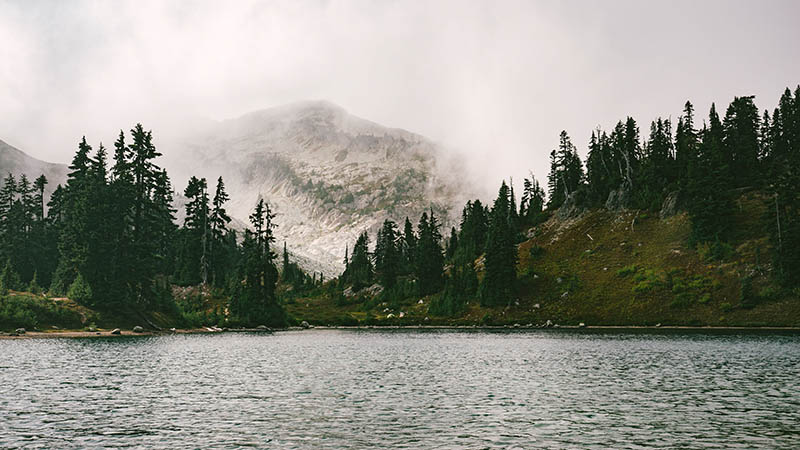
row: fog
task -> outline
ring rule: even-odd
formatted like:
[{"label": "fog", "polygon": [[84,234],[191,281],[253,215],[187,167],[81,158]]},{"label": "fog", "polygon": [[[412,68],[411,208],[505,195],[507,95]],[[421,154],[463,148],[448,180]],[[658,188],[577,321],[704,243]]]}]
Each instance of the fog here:
[{"label": "fog", "polygon": [[0,138],[39,159],[67,163],[80,136],[110,144],[119,130],[140,122],[154,131],[157,143],[191,131],[186,125],[234,117],[252,111],[304,99],[326,99],[365,119],[422,134],[448,147],[480,175],[480,182],[487,192],[509,175],[519,180],[531,170],[544,182],[548,168],[548,154],[565,128],[583,155],[592,129],[609,128],[629,114],[639,121],[644,136],[655,116],[677,117],[685,101],[691,98],[702,118],[713,100],[723,108],[736,95],[755,95],[758,107],[773,109],[783,88],[800,83],[798,2],[651,2],[629,1],[590,2],[476,1],[271,1],[0,1]]}]

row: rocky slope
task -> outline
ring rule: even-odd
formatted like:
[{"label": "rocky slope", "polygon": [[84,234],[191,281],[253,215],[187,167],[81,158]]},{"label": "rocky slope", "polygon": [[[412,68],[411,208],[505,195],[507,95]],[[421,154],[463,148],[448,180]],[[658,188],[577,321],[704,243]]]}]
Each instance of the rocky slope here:
[{"label": "rocky slope", "polygon": [[228,212],[244,223],[260,196],[267,200],[276,213],[278,246],[286,239],[290,249],[307,269],[321,271],[329,276],[341,273],[345,246],[354,242],[360,232],[369,230],[371,237],[386,217],[401,222],[408,215],[415,224],[422,211],[432,207],[440,217],[449,217],[468,195],[458,179],[464,179],[457,165],[448,160],[438,146],[424,137],[403,130],[387,128],[349,114],[343,109],[326,101],[297,103],[251,113],[236,119],[208,125],[205,129],[164,152],[179,156],[182,165],[168,163],[166,167],[184,177],[173,177],[180,185],[188,174],[208,177],[211,190],[218,175],[223,176],[232,199]]},{"label": "rocky slope", "polygon": [[0,178],[4,178],[10,173],[18,179],[21,174],[24,174],[32,181],[40,175],[44,174],[48,180],[48,184],[46,188],[47,193],[52,192],[58,184],[62,184],[66,182],[67,166],[63,164],[48,163],[31,157],[18,149],[0,140]]}]

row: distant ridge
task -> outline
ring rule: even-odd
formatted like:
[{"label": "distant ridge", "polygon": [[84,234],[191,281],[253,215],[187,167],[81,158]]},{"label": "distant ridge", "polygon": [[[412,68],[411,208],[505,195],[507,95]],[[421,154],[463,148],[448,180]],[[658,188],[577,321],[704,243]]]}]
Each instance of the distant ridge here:
[{"label": "distant ridge", "polygon": [[17,179],[23,173],[32,181],[39,176],[44,174],[48,180],[48,184],[46,188],[47,193],[52,192],[58,184],[64,184],[66,180],[68,169],[67,165],[54,163],[45,162],[32,157],[20,150],[0,140],[0,178],[4,179],[9,173],[13,174]]}]

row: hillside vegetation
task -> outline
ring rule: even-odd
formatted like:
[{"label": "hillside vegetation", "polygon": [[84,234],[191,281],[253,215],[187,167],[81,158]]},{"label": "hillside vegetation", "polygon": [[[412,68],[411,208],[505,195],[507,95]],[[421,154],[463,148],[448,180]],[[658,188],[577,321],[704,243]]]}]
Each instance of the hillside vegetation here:
[{"label": "hillside vegetation", "polygon": [[800,301],[797,290],[782,290],[767,277],[769,248],[767,232],[761,220],[767,212],[763,196],[756,192],[740,196],[734,218],[738,232],[730,253],[719,260],[708,254],[709,246],[690,249],[687,244],[691,227],[685,212],[662,220],[658,215],[633,211],[615,212],[594,210],[569,220],[552,219],[529,230],[531,238],[518,245],[518,298],[506,307],[482,308],[477,298],[469,301],[463,314],[452,317],[435,316],[427,310],[433,297],[415,298],[400,302],[355,299],[337,301],[326,294],[295,299],[285,307],[292,316],[316,324],[378,324],[484,325],[543,324],[547,322],[564,325],[590,325],[653,326],[657,324],[683,326],[800,326]]}]

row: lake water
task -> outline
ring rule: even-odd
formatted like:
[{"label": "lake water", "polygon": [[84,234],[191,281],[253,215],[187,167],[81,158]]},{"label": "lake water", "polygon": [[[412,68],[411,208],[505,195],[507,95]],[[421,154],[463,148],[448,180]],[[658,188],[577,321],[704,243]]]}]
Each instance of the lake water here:
[{"label": "lake water", "polygon": [[686,448],[691,447],[800,448],[800,335],[674,332],[522,331],[518,332],[377,330],[310,330],[281,332],[272,335],[234,334],[142,337],[17,340],[0,340],[0,448],[80,448],[113,447],[175,448],[233,448],[246,446],[273,448]]}]

